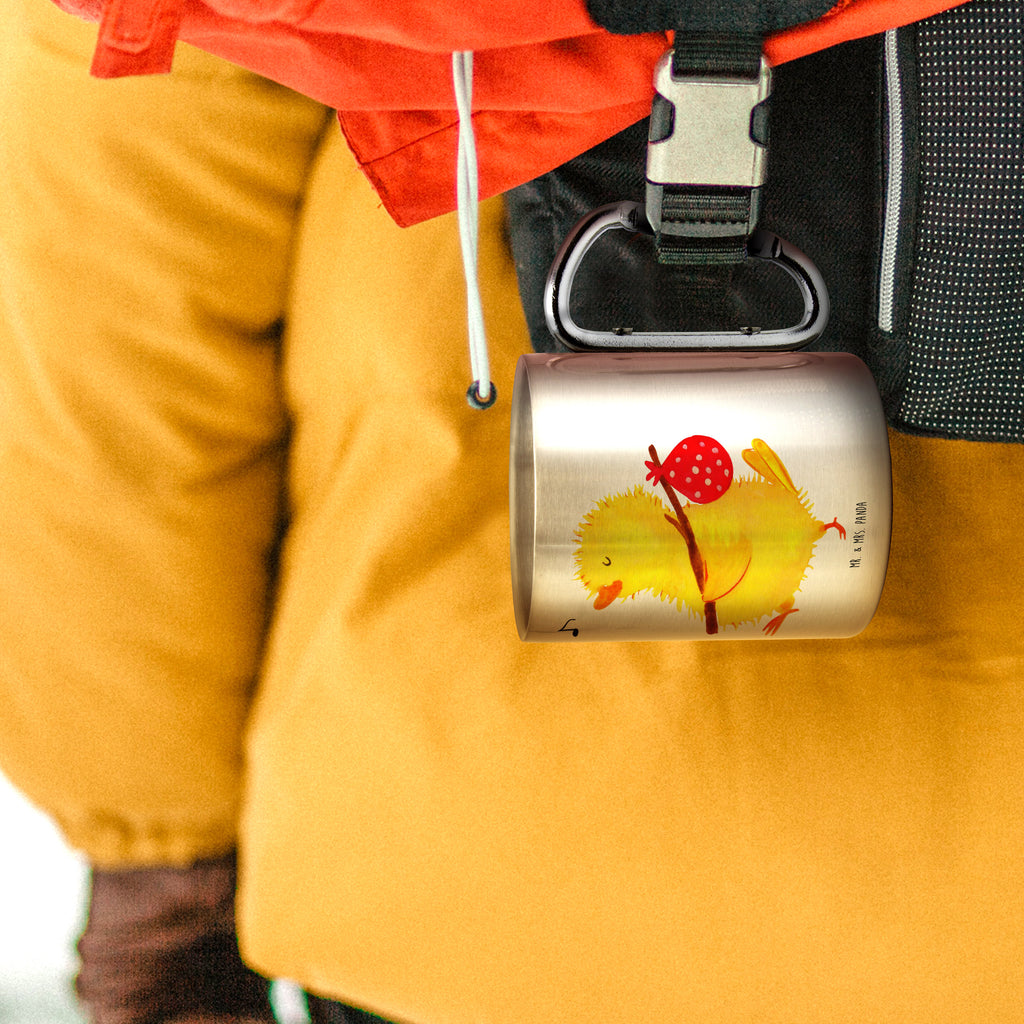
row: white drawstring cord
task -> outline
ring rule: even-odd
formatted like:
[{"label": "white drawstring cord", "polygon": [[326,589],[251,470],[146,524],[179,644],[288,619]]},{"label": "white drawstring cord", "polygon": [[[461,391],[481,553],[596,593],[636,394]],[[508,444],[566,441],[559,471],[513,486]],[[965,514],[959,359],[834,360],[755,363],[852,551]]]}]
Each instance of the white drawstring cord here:
[{"label": "white drawstring cord", "polygon": [[473,381],[467,393],[467,399],[473,408],[486,409],[495,403],[496,391],[491,381],[488,349],[478,277],[478,250],[479,228],[478,212],[479,192],[477,156],[472,120],[473,51],[453,52],[453,79],[459,122],[457,167],[457,204],[459,229],[467,296],[467,313],[470,361]]}]

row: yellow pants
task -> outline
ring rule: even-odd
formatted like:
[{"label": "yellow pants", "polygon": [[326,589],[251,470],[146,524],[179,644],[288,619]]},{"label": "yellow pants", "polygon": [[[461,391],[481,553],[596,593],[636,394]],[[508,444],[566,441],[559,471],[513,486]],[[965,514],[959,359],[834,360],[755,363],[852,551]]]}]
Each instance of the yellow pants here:
[{"label": "yellow pants", "polygon": [[485,414],[468,409],[461,267],[452,217],[402,232],[391,225],[344,150],[329,110],[181,46],[172,77],[95,83],[84,74],[95,31],[51,10],[45,0],[24,0],[0,65],[0,767],[98,864],[176,863],[242,846],[242,942],[258,968],[417,1024],[646,1022],[984,1024],[1017,1020],[1024,995],[1024,752],[1022,586],[1017,549],[1024,448],[894,437],[895,525],[890,576],[876,621],[855,641],[530,646],[515,638],[508,581],[506,482],[510,380],[526,339],[497,203],[484,207],[481,260],[499,405]]}]

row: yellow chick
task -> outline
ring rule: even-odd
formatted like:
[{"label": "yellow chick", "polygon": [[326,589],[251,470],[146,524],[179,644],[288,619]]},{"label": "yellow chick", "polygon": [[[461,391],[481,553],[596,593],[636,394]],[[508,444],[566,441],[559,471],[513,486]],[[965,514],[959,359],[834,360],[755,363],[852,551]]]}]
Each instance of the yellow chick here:
[{"label": "yellow chick", "polygon": [[671,487],[664,485],[673,509],[642,486],[601,500],[585,517],[576,534],[576,574],[599,610],[647,591],[705,620],[706,631],[715,634],[721,624],[737,626],[777,613],[763,627],[764,633],[775,635],[787,617],[797,611],[794,600],[809,567],[816,543],[832,528],[845,538],[845,529],[835,520],[827,525],[816,518],[804,493],[798,491],[777,454],[759,438],[742,455],[757,476],[733,478],[730,486],[714,502],[680,504]]}]

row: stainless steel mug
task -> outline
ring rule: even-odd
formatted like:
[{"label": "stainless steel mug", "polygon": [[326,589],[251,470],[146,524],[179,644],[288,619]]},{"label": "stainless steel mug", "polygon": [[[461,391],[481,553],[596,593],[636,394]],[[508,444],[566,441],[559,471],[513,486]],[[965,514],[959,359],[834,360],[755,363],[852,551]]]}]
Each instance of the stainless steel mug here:
[{"label": "stainless steel mug", "polygon": [[512,581],[517,627],[523,640],[555,641],[756,638],[831,638],[852,636],[865,628],[878,605],[887,566],[891,524],[891,472],[886,424],[875,382],[862,362],[850,354],[791,352],[597,352],[525,355],[517,367],[512,407],[510,478]]}]

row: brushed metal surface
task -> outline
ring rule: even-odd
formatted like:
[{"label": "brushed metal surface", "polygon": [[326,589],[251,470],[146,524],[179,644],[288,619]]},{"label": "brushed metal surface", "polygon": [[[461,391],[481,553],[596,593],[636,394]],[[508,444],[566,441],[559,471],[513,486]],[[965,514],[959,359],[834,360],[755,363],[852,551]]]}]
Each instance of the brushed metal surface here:
[{"label": "brushed metal surface", "polygon": [[[512,585],[517,626],[522,639],[548,641],[847,637],[864,630],[877,607],[887,567],[891,525],[891,471],[886,425],[876,386],[863,362],[843,353],[623,353],[527,354],[518,363],[513,397],[510,463]],[[689,438],[711,439],[732,463],[730,486],[713,501],[691,498],[663,479],[649,479],[652,446],[660,464],[686,453],[680,443]]]}]

